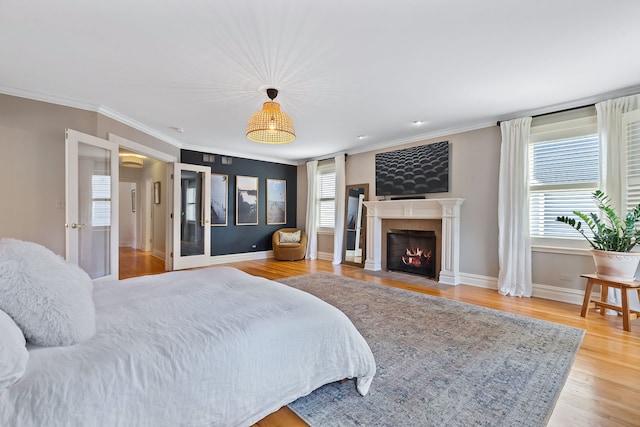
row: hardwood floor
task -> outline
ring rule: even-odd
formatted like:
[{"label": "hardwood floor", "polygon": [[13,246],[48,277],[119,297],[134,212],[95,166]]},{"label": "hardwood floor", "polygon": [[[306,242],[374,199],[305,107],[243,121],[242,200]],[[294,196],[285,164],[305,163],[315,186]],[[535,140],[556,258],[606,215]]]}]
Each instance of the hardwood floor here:
[{"label": "hardwood floor", "polygon": [[157,274],[165,272],[165,261],[154,256],[150,253],[128,247],[119,247],[119,279],[124,279],[144,275]]},{"label": "hardwood floor", "polygon": [[[631,332],[622,331],[622,317],[596,315],[591,311],[586,318],[580,317],[580,306],[535,298],[520,298],[503,296],[492,290],[463,285],[444,290],[423,287],[367,275],[360,268],[343,265],[335,266],[325,261],[308,261],[283,262],[270,259],[227,264],[251,274],[277,280],[281,278],[321,271],[446,298],[580,328],[587,331],[569,376],[556,405],[548,426],[640,426],[640,319],[631,320]],[[258,422],[254,427],[288,427],[307,426],[292,412],[285,407]],[[127,267],[126,271],[134,270],[138,267]]]}]

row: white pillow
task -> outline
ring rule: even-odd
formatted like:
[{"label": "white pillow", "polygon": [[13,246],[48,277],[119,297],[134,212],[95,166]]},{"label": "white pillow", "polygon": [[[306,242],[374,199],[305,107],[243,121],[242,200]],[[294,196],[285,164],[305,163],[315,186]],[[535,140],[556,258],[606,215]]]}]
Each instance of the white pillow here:
[{"label": "white pillow", "polygon": [[301,239],[301,231],[299,230],[295,232],[279,232],[279,242],[282,243],[300,243]]},{"label": "white pillow", "polygon": [[13,384],[21,378],[25,371],[29,356],[26,346],[25,338],[22,332],[11,318],[4,311],[0,310],[0,390],[8,387]]},{"label": "white pillow", "polygon": [[76,265],[68,262],[48,249],[38,244],[11,239],[1,239],[0,244],[0,308],[10,315],[20,328],[29,342],[44,346],[70,345],[90,338],[95,332],[95,311],[92,298],[93,284],[88,275]]}]

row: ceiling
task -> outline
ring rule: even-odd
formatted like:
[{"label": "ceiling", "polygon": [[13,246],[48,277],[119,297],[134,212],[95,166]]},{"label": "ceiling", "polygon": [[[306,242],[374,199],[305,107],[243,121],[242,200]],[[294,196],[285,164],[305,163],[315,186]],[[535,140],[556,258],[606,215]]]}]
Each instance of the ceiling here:
[{"label": "ceiling", "polygon": [[[214,153],[292,163],[342,152],[361,152],[487,126],[501,120],[582,105],[610,97],[640,92],[640,0],[538,0],[524,3],[511,0],[396,0],[392,1],[214,0],[104,0],[0,0],[0,92],[102,112],[180,147]],[[247,120],[269,98],[258,90],[267,84],[281,90],[277,100],[295,123],[297,140],[282,146],[261,145],[245,139]]]}]

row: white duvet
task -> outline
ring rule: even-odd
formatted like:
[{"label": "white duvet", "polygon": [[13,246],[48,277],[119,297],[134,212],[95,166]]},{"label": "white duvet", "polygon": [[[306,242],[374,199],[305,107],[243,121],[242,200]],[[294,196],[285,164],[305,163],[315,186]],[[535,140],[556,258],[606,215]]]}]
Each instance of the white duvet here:
[{"label": "white duvet", "polygon": [[344,314],[332,306],[307,293],[227,267],[214,267],[205,269],[169,273],[120,281],[96,283],[94,293],[97,333],[91,340],[68,347],[30,347],[30,357],[25,374],[16,384],[0,392],[0,426],[246,426],[326,383],[346,378],[357,378],[357,389],[363,396],[367,393],[375,372],[375,362],[367,343]]}]

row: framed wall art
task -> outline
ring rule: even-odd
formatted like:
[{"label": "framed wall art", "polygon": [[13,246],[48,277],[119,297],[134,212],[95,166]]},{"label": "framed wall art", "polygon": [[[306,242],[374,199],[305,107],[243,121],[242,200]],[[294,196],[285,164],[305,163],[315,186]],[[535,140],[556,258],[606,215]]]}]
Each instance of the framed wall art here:
[{"label": "framed wall art", "polygon": [[286,180],[272,179],[266,179],[266,224],[286,224]]},{"label": "framed wall art", "polygon": [[226,226],[228,222],[228,175],[211,173],[211,226]]},{"label": "framed wall art", "polygon": [[160,181],[156,181],[153,185],[153,190],[154,204],[160,204],[161,202],[161,194],[160,196],[161,189],[161,185]]},{"label": "framed wall art", "polygon": [[236,176],[236,225],[258,225],[258,177],[240,176]]}]

